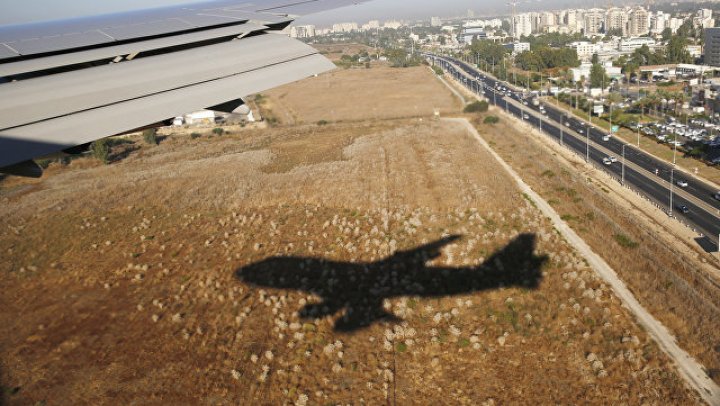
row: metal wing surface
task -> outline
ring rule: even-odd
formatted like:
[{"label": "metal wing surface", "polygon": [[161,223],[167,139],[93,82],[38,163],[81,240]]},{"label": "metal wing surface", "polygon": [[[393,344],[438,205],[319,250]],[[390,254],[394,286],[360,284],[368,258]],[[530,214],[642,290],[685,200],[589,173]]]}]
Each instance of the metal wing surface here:
[{"label": "metal wing surface", "polygon": [[0,27],[0,172],[40,177],[42,171],[31,159],[86,144],[105,137],[164,122],[180,114],[233,102],[241,105],[243,97],[333,69],[334,65],[311,47],[279,33],[298,16],[358,3],[350,0],[291,0],[245,1],[218,0],[200,3],[76,19]]}]

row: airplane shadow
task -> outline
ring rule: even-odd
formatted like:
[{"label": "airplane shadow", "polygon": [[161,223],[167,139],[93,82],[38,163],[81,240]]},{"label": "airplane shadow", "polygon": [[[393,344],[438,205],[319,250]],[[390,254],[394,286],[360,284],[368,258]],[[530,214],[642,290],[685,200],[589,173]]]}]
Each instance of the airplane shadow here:
[{"label": "airplane shadow", "polygon": [[369,326],[378,321],[399,321],[396,316],[385,311],[383,304],[385,299],[404,296],[439,297],[465,294],[512,286],[537,289],[542,279],[542,267],[548,260],[547,256],[535,254],[536,238],[534,234],[522,234],[478,266],[460,268],[440,266],[428,266],[427,262],[440,257],[442,248],[459,239],[457,235],[450,236],[408,251],[400,251],[385,259],[370,263],[339,262],[313,258],[291,257],[272,257],[239,269],[234,273],[238,279],[252,286],[277,289],[290,289],[303,291],[321,297],[321,303],[305,305],[299,312],[303,319],[334,315],[344,309],[343,315],[335,321],[335,330],[341,332],[352,332]]}]

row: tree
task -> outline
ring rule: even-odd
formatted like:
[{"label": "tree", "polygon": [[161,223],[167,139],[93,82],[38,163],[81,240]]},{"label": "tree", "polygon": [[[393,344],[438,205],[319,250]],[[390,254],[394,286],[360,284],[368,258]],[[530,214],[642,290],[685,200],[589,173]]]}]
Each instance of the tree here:
[{"label": "tree", "polygon": [[601,88],[605,85],[609,83],[609,79],[606,74],[606,72],[603,66],[599,64],[595,64],[591,66],[590,77],[590,84],[591,88]]},{"label": "tree", "polygon": [[665,42],[669,41],[672,37],[673,36],[672,31],[672,29],[668,27],[663,30],[661,34],[662,38],[663,41]]},{"label": "tree", "polygon": [[593,53],[591,60],[591,63],[594,64],[598,64],[599,62],[599,57],[597,53]]},{"label": "tree", "polygon": [[671,38],[666,48],[666,54],[665,56],[668,63],[690,63],[695,62],[693,58],[690,54],[685,47],[687,40],[682,37],[677,36]]},{"label": "tree", "polygon": [[696,33],[693,21],[692,19],[686,19],[683,23],[678,29],[676,34],[680,37],[687,38],[695,37]]},{"label": "tree", "polygon": [[488,64],[496,64],[501,63],[503,59],[509,50],[502,45],[491,42],[492,41],[473,39],[471,46],[471,53],[479,56],[481,60]]}]

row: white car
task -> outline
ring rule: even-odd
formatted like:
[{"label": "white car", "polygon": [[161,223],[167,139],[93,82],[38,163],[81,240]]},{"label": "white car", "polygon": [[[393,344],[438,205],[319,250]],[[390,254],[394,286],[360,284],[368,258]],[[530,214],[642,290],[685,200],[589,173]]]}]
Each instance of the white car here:
[{"label": "white car", "polygon": [[676,183],[679,187],[683,188],[687,188],[688,186],[688,185],[687,181],[682,180],[678,180]]},{"label": "white car", "polygon": [[611,162],[612,163],[616,163],[618,161],[616,157],[614,156],[610,156],[609,158]]},{"label": "white car", "polygon": [[603,158],[603,164],[610,166],[613,162],[610,157],[607,157]]},{"label": "white car", "polygon": [[609,134],[607,135],[606,135],[601,139],[605,142],[606,142],[610,141],[611,137],[611,135]]},{"label": "white car", "polygon": [[523,118],[526,120],[527,120],[531,117],[527,114],[523,114]]}]

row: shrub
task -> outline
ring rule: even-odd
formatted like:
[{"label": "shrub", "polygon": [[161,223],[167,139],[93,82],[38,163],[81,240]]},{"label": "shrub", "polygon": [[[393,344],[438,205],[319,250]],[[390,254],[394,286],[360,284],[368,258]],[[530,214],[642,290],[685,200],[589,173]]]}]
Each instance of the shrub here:
[{"label": "shrub", "polygon": [[201,135],[201,134],[197,132],[194,132],[190,134],[191,139],[196,139],[202,136]]},{"label": "shrub", "polygon": [[143,131],[143,138],[146,144],[151,145],[158,145],[159,141],[156,135],[158,130],[154,129],[147,129]]},{"label": "shrub", "polygon": [[484,124],[488,124],[492,125],[496,124],[501,120],[496,116],[487,116],[483,121]]},{"label": "shrub", "polygon": [[489,108],[489,106],[488,102],[484,101],[475,101],[465,106],[464,111],[466,113],[480,113],[487,112]]},{"label": "shrub", "polygon": [[93,156],[105,164],[109,164],[110,151],[111,149],[109,144],[110,144],[108,139],[101,139],[94,142],[93,143],[91,148]]},{"label": "shrub", "polygon": [[212,133],[219,136],[224,134],[225,133],[224,129],[217,127],[219,128],[214,128],[212,131]]},{"label": "shrub", "polygon": [[317,125],[320,126],[324,126],[328,124],[328,121],[324,120],[321,120],[317,122]]},{"label": "shrub", "polygon": [[633,240],[628,236],[624,234],[616,234],[615,233],[614,238],[619,245],[625,248],[629,248],[633,249],[638,247],[639,245],[638,243]]},{"label": "shrub", "polygon": [[437,75],[441,76],[445,73],[444,72],[441,67],[435,66],[434,65],[433,70]]}]

